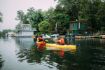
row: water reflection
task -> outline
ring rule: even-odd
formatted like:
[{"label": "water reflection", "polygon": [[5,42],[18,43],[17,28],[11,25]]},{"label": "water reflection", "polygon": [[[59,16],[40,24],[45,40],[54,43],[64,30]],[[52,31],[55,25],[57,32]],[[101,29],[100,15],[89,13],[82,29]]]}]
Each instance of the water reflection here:
[{"label": "water reflection", "polygon": [[19,45],[20,50],[25,49],[30,49],[30,48],[34,43],[33,39],[31,38],[14,38],[17,44],[18,45]]},{"label": "water reflection", "polygon": [[1,70],[1,68],[3,67],[4,59],[3,61],[1,54],[0,56],[0,70]]},{"label": "water reflection", "polygon": [[44,50],[46,51],[41,52],[35,47],[37,46],[32,46],[30,50],[26,50],[26,49],[23,50],[18,53],[17,54],[20,62],[24,61],[25,60],[29,63],[35,63],[36,65],[36,63],[40,64],[38,63],[43,64],[44,63],[48,65],[49,68],[55,67],[59,69],[60,70],[67,70],[71,68],[71,69],[74,68],[75,68],[76,64],[77,66],[75,56],[74,54],[70,54],[70,52],[65,52],[65,54],[63,58],[60,57],[59,52],[60,51],[56,51],[52,50],[54,51],[48,50]]},{"label": "water reflection", "polygon": [[59,51],[49,50],[45,50],[42,52],[39,51],[35,45],[34,46],[33,40],[29,39],[16,39],[16,43],[18,44],[19,48],[19,50],[16,55],[17,55],[18,61],[21,62],[27,61],[27,63],[32,64],[37,64],[44,65],[51,69],[51,68],[55,67],[59,70],[105,70],[105,64],[104,66],[105,62],[105,39],[82,39],[82,40],[80,39],[71,41],[72,44],[80,44],[77,48],[77,52],[74,54],[73,54],[69,52],[65,52],[64,57],[61,57],[59,53]]},{"label": "water reflection", "polygon": [[18,53],[17,52],[18,58],[21,58],[18,60],[22,62],[23,60],[27,60],[28,63],[32,63],[35,62],[40,63],[42,55],[43,55],[43,53],[38,51],[39,50],[37,50],[33,48],[31,48],[31,50],[24,49]]},{"label": "water reflection", "polygon": [[105,70],[105,64],[104,66],[105,62],[105,40],[101,41],[103,40],[100,41],[99,39],[90,39],[92,40],[88,39],[86,40],[79,40],[78,43],[80,43],[80,47],[78,49],[78,54],[77,52],[78,57],[78,61],[79,69],[82,70]]},{"label": "water reflection", "polygon": [[[23,63],[22,65],[22,67],[24,67],[25,66],[26,68],[25,70],[29,70],[27,68],[30,68],[31,70],[35,70],[33,67],[36,67],[36,64],[39,64],[39,67],[38,68],[42,65],[43,65],[48,68],[45,69],[44,70],[47,70],[47,69],[53,69],[53,70],[105,70],[105,39],[83,39],[81,40],[81,39],[75,40],[75,44],[80,44],[80,46],[78,47],[77,52],[75,54],[73,54],[69,52],[65,52],[64,57],[62,57],[59,55],[59,51],[54,51],[54,50],[45,50],[43,52],[38,51],[38,49],[36,48],[36,46],[34,45],[33,40],[30,38],[30,39],[28,38],[9,39],[10,38],[0,39],[0,54],[2,54],[0,55],[0,68],[1,70],[8,70],[9,67],[10,67],[10,70],[14,70],[15,69],[15,70],[19,70],[19,68],[21,66],[20,63]],[[32,64],[32,65],[35,65],[33,67],[31,67],[27,65],[25,66],[25,64]],[[10,66],[14,65],[14,66],[13,66],[14,68],[11,68]],[[21,68],[20,70],[24,70],[24,68]],[[28,61],[26,63],[24,63],[24,61]],[[11,55],[13,58],[10,58]],[[20,62],[18,66],[18,62]],[[13,42],[16,41],[16,43]],[[15,53],[16,53],[16,56],[15,56]],[[18,61],[17,61],[17,58],[18,58]],[[5,62],[4,62],[4,59],[5,59]],[[18,48],[19,50],[16,49]],[[44,67],[42,66],[43,69]],[[17,50],[16,52],[15,50]],[[17,62],[15,62],[16,60]],[[31,68],[33,68],[33,69],[31,69]],[[11,45],[11,44],[13,44]],[[8,46],[8,45],[10,45]],[[1,56],[1,55],[3,55]],[[15,57],[17,57],[15,58]],[[17,64],[15,65],[15,64]],[[6,65],[8,65],[6,66]],[[54,67],[56,67],[54,68]],[[74,42],[73,42],[74,43]],[[8,53],[9,52],[9,53]],[[3,56],[3,57],[2,57]],[[20,66],[19,66],[20,65]],[[4,68],[3,67],[4,67]],[[16,67],[16,68],[15,68]],[[3,69],[2,69],[3,68]],[[57,69],[56,69],[57,68]],[[37,69],[36,70],[37,70]]]}]

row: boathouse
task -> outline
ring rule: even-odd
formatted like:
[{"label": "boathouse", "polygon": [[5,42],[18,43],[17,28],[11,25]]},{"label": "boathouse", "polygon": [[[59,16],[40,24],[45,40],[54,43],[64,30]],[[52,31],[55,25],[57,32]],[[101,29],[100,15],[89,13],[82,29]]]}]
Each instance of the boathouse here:
[{"label": "boathouse", "polygon": [[87,32],[87,26],[88,28],[87,24],[87,20],[83,19],[75,21],[70,21],[70,33],[71,33],[75,35],[82,34],[86,34]]}]

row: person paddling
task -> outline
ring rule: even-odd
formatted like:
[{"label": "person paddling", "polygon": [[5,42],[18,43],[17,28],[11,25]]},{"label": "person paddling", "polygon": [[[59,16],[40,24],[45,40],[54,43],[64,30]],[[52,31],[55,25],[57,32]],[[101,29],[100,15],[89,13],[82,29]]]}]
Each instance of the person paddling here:
[{"label": "person paddling", "polygon": [[38,36],[37,39],[36,45],[38,49],[42,51],[44,48],[46,44],[45,40],[41,37],[43,36]]},{"label": "person paddling", "polygon": [[58,38],[57,43],[61,45],[64,45],[65,43],[65,41],[63,37],[59,37],[61,38]]}]

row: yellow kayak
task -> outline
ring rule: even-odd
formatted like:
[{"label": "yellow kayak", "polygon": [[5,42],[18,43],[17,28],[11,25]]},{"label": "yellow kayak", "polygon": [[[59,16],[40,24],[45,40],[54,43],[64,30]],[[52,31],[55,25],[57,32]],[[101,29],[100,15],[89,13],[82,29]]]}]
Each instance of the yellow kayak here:
[{"label": "yellow kayak", "polygon": [[65,51],[75,52],[76,50],[76,45],[64,45],[54,44],[46,43],[46,48],[48,49],[55,50],[59,50],[63,49]]}]

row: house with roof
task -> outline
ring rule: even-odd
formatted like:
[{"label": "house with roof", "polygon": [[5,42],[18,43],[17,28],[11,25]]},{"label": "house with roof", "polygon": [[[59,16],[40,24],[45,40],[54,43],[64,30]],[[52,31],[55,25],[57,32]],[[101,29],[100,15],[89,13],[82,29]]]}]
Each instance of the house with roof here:
[{"label": "house with roof", "polygon": [[86,34],[87,32],[88,27],[87,24],[87,20],[83,19],[79,20],[73,21],[70,21],[70,33],[74,34],[75,35],[82,34]]}]

